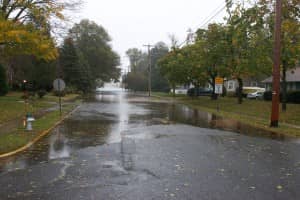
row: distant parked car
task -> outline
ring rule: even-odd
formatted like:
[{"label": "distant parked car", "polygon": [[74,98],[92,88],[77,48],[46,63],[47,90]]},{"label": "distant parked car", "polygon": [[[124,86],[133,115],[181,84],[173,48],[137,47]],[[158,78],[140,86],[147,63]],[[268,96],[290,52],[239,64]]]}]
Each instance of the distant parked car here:
[{"label": "distant parked car", "polygon": [[211,96],[212,92],[213,92],[212,89],[208,88],[198,88],[198,90],[195,88],[191,88],[187,91],[187,95],[190,96]]},{"label": "distant parked car", "polygon": [[264,93],[263,91],[255,91],[257,92],[248,93],[247,96],[248,99],[263,99]]},{"label": "distant parked car", "polygon": [[[185,94],[183,95],[187,94],[187,89],[181,88],[176,88],[175,90],[175,94]],[[173,92],[173,90],[170,91]]]}]

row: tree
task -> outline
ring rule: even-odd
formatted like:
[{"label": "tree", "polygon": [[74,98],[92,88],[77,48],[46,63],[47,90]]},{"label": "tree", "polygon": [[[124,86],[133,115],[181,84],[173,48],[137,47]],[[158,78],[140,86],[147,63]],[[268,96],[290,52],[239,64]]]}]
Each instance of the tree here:
[{"label": "tree", "polygon": [[[286,104],[287,100],[287,94],[286,71],[289,69],[295,68],[299,63],[300,59],[300,20],[299,22],[300,14],[300,7],[299,0],[286,0],[282,2],[282,39],[281,62],[282,66],[281,70],[282,78],[281,76],[282,82],[281,88],[282,96],[282,110],[286,112],[287,106]],[[274,10],[275,6],[273,1],[269,0],[260,0],[258,3],[259,8],[262,10],[262,18],[264,19],[265,27],[270,31],[270,35],[272,40],[274,39],[274,19],[275,21]],[[273,59],[273,57],[270,58]]]},{"label": "tree", "polygon": [[81,0],[2,0],[0,3],[0,12],[1,18],[8,21],[17,22],[23,24],[33,23],[41,29],[48,29],[52,22],[56,19],[62,20],[65,19],[65,15],[62,13],[67,9],[73,9],[81,4]]},{"label": "tree", "polygon": [[269,71],[270,67],[270,58],[269,60],[270,52],[269,53],[270,48],[269,37],[266,31],[260,15],[261,11],[256,5],[250,8],[246,8],[239,4],[233,6],[232,1],[227,0],[227,11],[229,15],[227,19],[227,35],[228,49],[226,57],[227,57],[227,64],[229,71],[233,78],[238,81],[238,103],[242,104],[243,79],[248,78],[252,76],[265,71]]},{"label": "tree", "polygon": [[152,81],[151,82],[151,86],[153,91],[159,91],[164,92],[169,91],[170,86],[169,88],[168,81],[162,75],[160,72],[160,69],[158,65],[158,61],[167,54],[169,50],[166,44],[162,42],[159,42],[155,44],[155,45],[151,50],[151,73],[151,77]]},{"label": "tree", "polygon": [[120,70],[118,67],[120,63],[120,59],[118,55],[112,49],[110,44],[111,38],[103,27],[98,25],[94,22],[87,20],[82,20],[79,24],[75,24],[73,28],[69,32],[69,36],[74,42],[74,44],[77,50],[80,51],[84,58],[87,62],[89,67],[91,78],[94,82],[95,80],[100,79],[103,81],[110,81],[112,80],[117,81],[120,76]]},{"label": "tree", "polygon": [[9,62],[14,56],[21,55],[33,55],[40,59],[51,60],[55,59],[58,54],[55,45],[53,41],[45,32],[38,30],[31,24],[26,24],[24,25],[10,21],[4,20],[0,16],[0,43],[3,47],[2,62],[4,57],[6,62]]},{"label": "tree", "polygon": [[62,68],[63,76],[67,84],[68,85],[77,89],[85,93],[90,91],[92,87],[92,84],[91,77],[88,64],[85,60],[83,56],[76,48],[72,39],[70,38],[65,39],[65,40],[60,52],[60,64]]},{"label": "tree", "polygon": [[6,94],[7,94],[8,91],[8,87],[6,77],[6,72],[3,66],[0,63],[0,96],[2,96]]},{"label": "tree", "polygon": [[6,56],[11,57],[17,53],[19,55],[28,54],[34,55],[40,58],[51,60],[57,58],[57,52],[53,41],[50,35],[50,31],[54,29],[54,22],[65,19],[63,12],[67,9],[74,8],[80,4],[80,0],[59,0],[61,1],[53,0],[2,0],[0,3],[0,43],[5,45]]},{"label": "tree", "polygon": [[[54,27],[52,22],[65,19],[63,13],[67,8],[73,8],[77,6],[79,1],[75,0],[63,0],[59,1],[53,0],[2,0],[0,3],[0,44],[3,49],[1,57],[0,56],[1,61],[5,66],[7,71],[12,72],[12,63],[16,57],[25,55],[28,56],[34,56],[36,59],[49,61],[57,59],[58,54],[54,40],[51,36],[51,31]],[[15,83],[13,73],[9,77],[9,83]]]},{"label": "tree", "polygon": [[185,70],[184,59],[185,59],[180,49],[174,48],[168,53],[168,54],[161,59],[159,60],[158,65],[159,65],[161,74],[168,80],[169,84],[172,89],[173,93],[173,96],[175,96],[175,91],[176,85],[188,83],[187,76],[187,71]]},{"label": "tree", "polygon": [[142,51],[136,48],[131,48],[126,51],[126,55],[127,55],[129,59],[131,72],[136,72],[140,61],[143,59],[143,55]]},{"label": "tree", "polygon": [[130,72],[127,74],[126,81],[128,89],[130,89],[134,91],[147,91],[148,89],[148,80],[147,76],[143,73],[137,72]]},{"label": "tree", "polygon": [[[193,44],[192,45],[188,45],[182,48],[181,51],[182,51],[184,56],[185,56],[184,63],[185,68],[187,71],[187,81],[195,86],[197,92],[200,86],[205,86],[206,84],[209,80],[206,69],[207,69],[205,65],[203,65],[203,57],[201,57],[202,47],[201,45]],[[197,93],[194,94],[197,95]]]},{"label": "tree", "polygon": [[225,77],[227,70],[226,65],[226,61],[225,56],[228,49],[226,38],[226,27],[221,24],[210,24],[207,30],[203,29],[199,29],[197,32],[197,36],[196,40],[195,47],[201,59],[199,65],[204,67],[208,82],[213,87],[213,92],[212,99],[216,99],[218,95],[215,95],[215,78],[218,76]]}]

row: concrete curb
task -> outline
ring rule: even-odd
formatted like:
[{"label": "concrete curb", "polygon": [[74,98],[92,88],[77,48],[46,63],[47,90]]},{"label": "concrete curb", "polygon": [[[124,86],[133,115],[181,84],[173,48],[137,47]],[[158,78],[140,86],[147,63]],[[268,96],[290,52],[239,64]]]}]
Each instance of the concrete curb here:
[{"label": "concrete curb", "polygon": [[52,130],[55,128],[66,119],[71,115],[77,110],[79,109],[80,105],[79,105],[57,122],[50,128],[42,132],[36,137],[28,143],[22,147],[19,148],[15,150],[4,154],[0,154],[0,158],[5,158],[19,153],[27,149],[37,142],[45,136]]}]

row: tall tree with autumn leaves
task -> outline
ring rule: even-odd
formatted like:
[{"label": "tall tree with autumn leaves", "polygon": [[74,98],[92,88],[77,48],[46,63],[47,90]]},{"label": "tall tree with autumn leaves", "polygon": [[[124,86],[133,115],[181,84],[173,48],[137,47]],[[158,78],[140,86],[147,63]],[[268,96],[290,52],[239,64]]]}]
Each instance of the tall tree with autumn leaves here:
[{"label": "tall tree with autumn leaves", "polygon": [[15,56],[24,55],[32,56],[37,59],[42,59],[46,61],[50,61],[57,58],[58,54],[54,39],[51,36],[51,30],[53,30],[53,21],[61,20],[65,20],[63,12],[66,8],[78,5],[78,0],[45,0],[41,1],[37,0],[0,0],[0,48],[0,62],[4,65],[6,69],[9,69],[12,62]]},{"label": "tall tree with autumn leaves", "polygon": [[[282,110],[286,112],[287,106],[287,94],[286,71],[292,69],[299,65],[300,57],[300,5],[299,0],[283,0],[282,3],[282,32],[281,37],[282,35],[281,64],[281,78],[282,82],[281,86],[282,100]],[[275,2],[271,0],[259,0],[258,5],[261,11],[261,18],[264,19],[265,28],[270,31],[271,38],[275,37],[273,33],[274,27],[274,12]]]}]

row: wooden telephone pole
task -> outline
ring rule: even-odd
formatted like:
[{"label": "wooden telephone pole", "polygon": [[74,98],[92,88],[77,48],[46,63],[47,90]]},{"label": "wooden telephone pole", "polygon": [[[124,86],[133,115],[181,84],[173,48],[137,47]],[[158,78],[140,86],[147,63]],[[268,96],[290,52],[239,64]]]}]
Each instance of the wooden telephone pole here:
[{"label": "wooden telephone pole", "polygon": [[275,30],[275,34],[274,55],[274,62],[273,73],[272,102],[271,125],[270,123],[271,128],[272,127],[278,127],[279,116],[279,112],[280,92],[280,73],[281,53],[281,35],[282,15],[282,0],[276,0],[276,13]]},{"label": "wooden telephone pole", "polygon": [[143,45],[143,46],[148,48],[148,94],[150,98],[151,94],[151,75],[152,71],[151,66],[152,65],[151,62],[151,47],[155,47],[154,46],[149,44],[147,45]]}]

